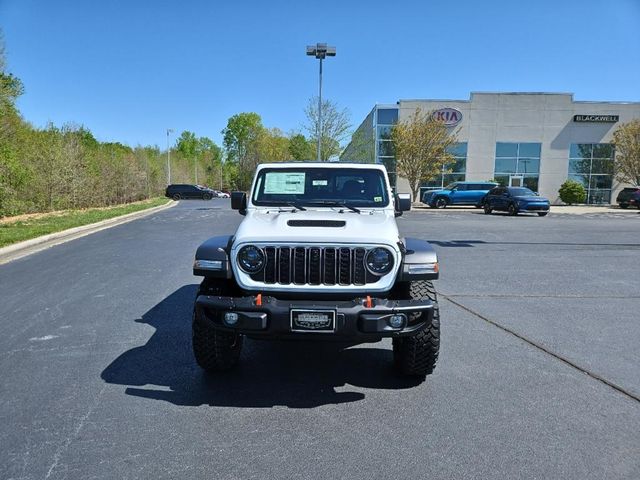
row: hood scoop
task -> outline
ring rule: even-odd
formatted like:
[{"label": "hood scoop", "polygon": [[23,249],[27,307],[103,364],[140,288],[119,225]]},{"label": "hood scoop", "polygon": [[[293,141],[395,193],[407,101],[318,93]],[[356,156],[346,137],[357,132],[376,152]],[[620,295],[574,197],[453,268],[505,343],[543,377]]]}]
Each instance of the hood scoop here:
[{"label": "hood scoop", "polygon": [[288,220],[286,225],[293,227],[326,227],[337,228],[346,226],[346,221],[340,220]]}]

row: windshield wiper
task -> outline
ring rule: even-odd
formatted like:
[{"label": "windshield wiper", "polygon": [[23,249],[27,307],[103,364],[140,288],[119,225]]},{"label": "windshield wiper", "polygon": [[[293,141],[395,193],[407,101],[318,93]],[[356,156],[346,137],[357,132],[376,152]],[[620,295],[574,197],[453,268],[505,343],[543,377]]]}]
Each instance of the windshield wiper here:
[{"label": "windshield wiper", "polygon": [[307,209],[301,205],[295,202],[286,202],[286,205],[294,208],[301,211],[306,211]]},{"label": "windshield wiper", "polygon": [[317,202],[313,203],[325,206],[331,206],[335,207],[346,208],[354,212],[359,213],[361,212],[361,210],[344,202],[334,201],[321,201]]},{"label": "windshield wiper", "polygon": [[301,205],[296,202],[286,201],[281,202],[277,201],[262,201],[261,204],[268,205],[277,206],[281,207],[284,206],[288,206],[301,211],[306,211],[307,209]]}]

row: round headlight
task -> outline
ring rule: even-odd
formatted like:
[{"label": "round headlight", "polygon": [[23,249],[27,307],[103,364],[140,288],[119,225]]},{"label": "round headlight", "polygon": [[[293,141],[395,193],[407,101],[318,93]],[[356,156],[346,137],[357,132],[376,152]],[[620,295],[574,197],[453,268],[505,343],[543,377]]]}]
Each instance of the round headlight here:
[{"label": "round headlight", "polygon": [[369,272],[375,275],[384,275],[391,271],[394,261],[393,256],[389,250],[378,247],[369,251],[365,259],[366,266]]},{"label": "round headlight", "polygon": [[240,268],[247,273],[252,274],[260,272],[264,266],[265,262],[265,255],[261,249],[253,245],[249,245],[241,248],[238,253],[237,257],[237,261]]}]

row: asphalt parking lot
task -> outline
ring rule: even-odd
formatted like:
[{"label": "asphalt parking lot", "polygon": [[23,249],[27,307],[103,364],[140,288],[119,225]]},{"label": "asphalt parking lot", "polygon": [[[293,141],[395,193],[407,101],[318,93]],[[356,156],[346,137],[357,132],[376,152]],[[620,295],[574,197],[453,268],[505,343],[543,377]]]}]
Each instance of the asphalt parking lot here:
[{"label": "asphalt parking lot", "polygon": [[233,232],[242,217],[229,210],[229,200],[183,201],[174,208],[66,243],[0,266],[0,479],[175,478],[387,478],[484,479],[489,478],[640,479],[640,292],[638,288],[640,215],[604,214],[531,216],[484,215],[478,210],[415,211],[397,219],[402,234],[427,239],[435,245],[441,261],[440,298],[442,325],[441,356],[435,373],[419,385],[393,376],[389,341],[353,346],[247,341],[240,367],[232,373],[207,378],[193,362],[190,343],[190,316],[198,279],[190,274],[194,248],[209,236]]}]

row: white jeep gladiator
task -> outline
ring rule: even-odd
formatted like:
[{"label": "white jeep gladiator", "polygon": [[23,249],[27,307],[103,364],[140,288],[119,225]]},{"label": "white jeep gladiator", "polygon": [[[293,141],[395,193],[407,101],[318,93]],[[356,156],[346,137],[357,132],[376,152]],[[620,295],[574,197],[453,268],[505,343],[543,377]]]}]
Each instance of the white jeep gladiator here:
[{"label": "white jeep gladiator", "polygon": [[373,164],[302,162],[258,165],[249,197],[243,192],[232,192],[231,206],[245,216],[235,234],[210,238],[197,249],[193,274],[204,277],[196,299],[193,317],[193,348],[197,363],[207,371],[228,370],[239,361],[244,336],[263,339],[337,340],[349,342],[374,342],[386,337],[392,338],[395,365],[400,374],[423,377],[433,372],[438,358],[440,327],[436,293],[431,281],[439,277],[436,252],[427,241],[400,237],[395,219],[411,207],[409,195],[393,195],[384,166]]}]

